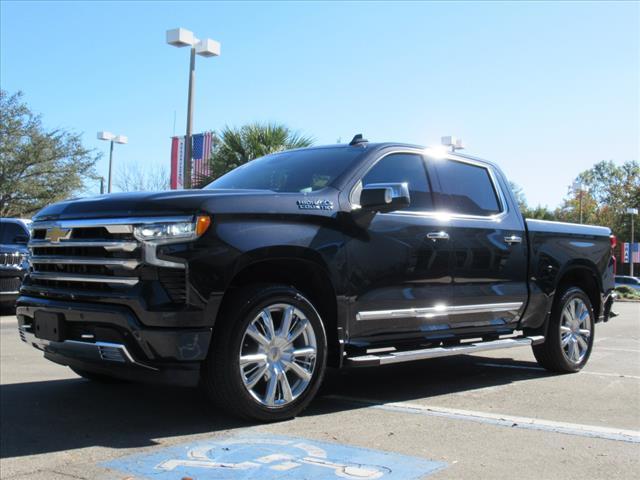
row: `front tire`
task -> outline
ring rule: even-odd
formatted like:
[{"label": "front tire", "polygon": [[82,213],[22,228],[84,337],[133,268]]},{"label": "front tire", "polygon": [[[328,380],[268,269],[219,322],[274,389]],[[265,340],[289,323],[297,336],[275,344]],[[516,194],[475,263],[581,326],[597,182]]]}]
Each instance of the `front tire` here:
[{"label": "front tire", "polygon": [[544,343],[533,346],[533,352],[539,364],[547,370],[563,373],[574,373],[580,371],[586,364],[592,351],[595,329],[594,313],[589,298],[584,291],[576,287],[572,287],[561,293],[560,299],[554,303],[548,327],[547,336]]},{"label": "front tire", "polygon": [[313,305],[295,288],[283,285],[268,284],[249,287],[232,298],[221,313],[215,329],[211,349],[203,367],[202,383],[209,397],[230,413],[248,419],[267,422],[278,421],[295,417],[310,403],[320,387],[326,368],[326,336],[321,319]]}]

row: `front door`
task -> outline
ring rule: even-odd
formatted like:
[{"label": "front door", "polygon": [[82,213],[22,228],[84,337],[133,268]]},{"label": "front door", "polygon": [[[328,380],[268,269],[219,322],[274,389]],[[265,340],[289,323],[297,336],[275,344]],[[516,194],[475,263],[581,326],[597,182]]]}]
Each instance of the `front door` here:
[{"label": "front door", "polygon": [[448,225],[427,212],[433,212],[432,184],[428,177],[424,157],[418,153],[397,152],[386,155],[376,163],[362,179],[362,185],[377,183],[408,183],[411,203],[407,210],[389,213],[378,213],[371,219],[369,224],[362,227],[361,234],[351,237],[347,244],[350,277],[349,281],[353,294],[353,300],[348,335],[350,344],[363,347],[382,342],[389,343],[413,342],[443,331],[448,327],[440,321],[442,317],[439,310],[451,301],[451,243],[441,234]]}]

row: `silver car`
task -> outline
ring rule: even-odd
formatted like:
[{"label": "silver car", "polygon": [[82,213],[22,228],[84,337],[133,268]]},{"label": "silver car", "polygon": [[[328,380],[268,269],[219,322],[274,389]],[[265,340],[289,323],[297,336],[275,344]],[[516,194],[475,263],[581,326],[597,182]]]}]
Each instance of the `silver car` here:
[{"label": "silver car", "polygon": [[640,291],[640,278],[631,276],[616,275],[615,280],[615,287],[626,286],[632,288],[636,290]]}]

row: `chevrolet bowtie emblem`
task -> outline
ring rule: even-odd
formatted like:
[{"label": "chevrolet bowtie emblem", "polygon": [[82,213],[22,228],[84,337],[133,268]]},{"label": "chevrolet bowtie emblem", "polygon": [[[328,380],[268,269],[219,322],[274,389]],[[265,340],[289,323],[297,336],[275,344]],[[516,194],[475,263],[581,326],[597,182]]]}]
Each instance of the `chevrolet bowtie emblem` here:
[{"label": "chevrolet bowtie emblem", "polygon": [[62,239],[68,239],[72,230],[68,228],[62,228],[55,226],[57,227],[48,228],[46,232],[45,239],[53,243],[58,243]]}]

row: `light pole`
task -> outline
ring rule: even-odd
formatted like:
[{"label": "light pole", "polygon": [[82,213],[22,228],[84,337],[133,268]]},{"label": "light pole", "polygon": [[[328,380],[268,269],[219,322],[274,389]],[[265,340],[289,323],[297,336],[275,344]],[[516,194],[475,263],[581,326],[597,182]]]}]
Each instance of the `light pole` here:
[{"label": "light pole", "polygon": [[633,247],[634,249],[634,216],[638,214],[638,208],[627,208],[626,213],[630,214],[631,220],[631,229],[630,248],[629,252],[630,262],[630,276],[634,276]]},{"label": "light pole", "polygon": [[108,174],[108,192],[106,193],[111,193],[112,185],[112,167],[113,157],[114,143],[123,144],[128,143],[128,137],[121,135],[114,135],[113,133],[105,131],[101,131],[97,133],[97,138],[100,140],[109,141],[110,143],[109,165]]},{"label": "light pole", "polygon": [[574,192],[577,191],[579,196],[579,223],[582,224],[583,222],[583,193],[584,189],[583,185],[581,181],[576,181],[573,185]]},{"label": "light pole", "polygon": [[199,40],[192,32],[183,28],[177,28],[166,31],[166,40],[168,44],[177,47],[191,46],[189,74],[188,103],[187,112],[187,120],[185,140],[185,154],[183,174],[183,188],[191,188],[191,183],[192,132],[193,118],[194,90],[195,76],[195,54],[205,57],[220,56],[220,43],[210,39]]}]

